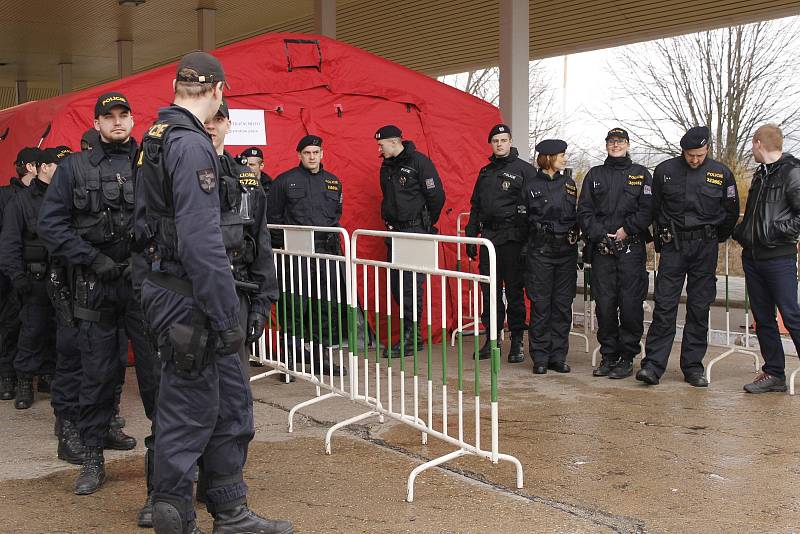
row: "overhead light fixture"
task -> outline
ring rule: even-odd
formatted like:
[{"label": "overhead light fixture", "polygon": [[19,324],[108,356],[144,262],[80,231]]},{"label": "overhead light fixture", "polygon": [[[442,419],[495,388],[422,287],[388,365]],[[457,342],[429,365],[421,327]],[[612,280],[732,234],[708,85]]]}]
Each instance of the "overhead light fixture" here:
[{"label": "overhead light fixture", "polygon": [[137,6],[142,4],[145,3],[145,0],[118,0],[118,4],[121,6]]}]

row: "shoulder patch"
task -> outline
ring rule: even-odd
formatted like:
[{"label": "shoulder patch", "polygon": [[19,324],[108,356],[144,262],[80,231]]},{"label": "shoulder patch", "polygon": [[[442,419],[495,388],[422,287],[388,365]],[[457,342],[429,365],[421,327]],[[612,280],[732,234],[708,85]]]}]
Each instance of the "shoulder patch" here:
[{"label": "shoulder patch", "polygon": [[735,185],[731,185],[727,187],[727,198],[736,198],[736,189]]},{"label": "shoulder patch", "polygon": [[206,193],[210,193],[215,188],[216,184],[216,177],[212,168],[197,171],[197,176],[199,184],[202,190]]},{"label": "shoulder patch", "polygon": [[426,180],[425,178],[425,183],[426,189],[435,189],[436,187],[435,182],[433,178],[427,178]]},{"label": "shoulder patch", "polygon": [[650,185],[644,185],[643,188],[643,194],[646,195],[652,195],[652,189]]},{"label": "shoulder patch", "polygon": [[159,124],[154,124],[148,131],[146,135],[157,138],[161,138],[164,132],[170,125],[166,123],[161,123]]}]

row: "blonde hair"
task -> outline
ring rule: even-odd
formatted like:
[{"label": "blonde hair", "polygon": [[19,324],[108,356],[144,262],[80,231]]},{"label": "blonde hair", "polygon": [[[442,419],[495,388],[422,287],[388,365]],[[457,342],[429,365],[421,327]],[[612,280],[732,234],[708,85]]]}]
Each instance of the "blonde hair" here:
[{"label": "blonde hair", "polygon": [[760,141],[765,149],[769,151],[782,151],[783,147],[783,134],[781,129],[775,124],[770,123],[760,126],[755,132],[753,138],[756,141]]}]

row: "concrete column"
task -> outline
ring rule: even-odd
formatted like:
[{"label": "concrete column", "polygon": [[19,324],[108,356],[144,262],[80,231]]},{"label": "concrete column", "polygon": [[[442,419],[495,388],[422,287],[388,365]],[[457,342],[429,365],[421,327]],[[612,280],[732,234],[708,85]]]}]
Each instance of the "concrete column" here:
[{"label": "concrete column", "polygon": [[198,49],[205,51],[210,51],[216,49],[216,9],[200,8],[196,10],[197,12],[197,35],[198,39],[197,44]]},{"label": "concrete column", "polygon": [[72,69],[72,63],[59,63],[59,94],[63,94],[67,93],[71,91],[73,86]]},{"label": "concrete column", "polygon": [[314,0],[314,33],[322,35],[334,39],[336,38],[336,17],[337,7],[336,0]]},{"label": "concrete column", "polygon": [[529,127],[529,60],[530,56],[529,43],[530,32],[529,25],[529,0],[500,0],[500,40],[499,47],[500,55],[499,62],[500,108],[504,119],[511,128],[514,140],[520,156],[527,160],[531,157],[528,137]]},{"label": "concrete column", "polygon": [[118,76],[121,78],[131,75],[133,72],[133,40],[116,40],[117,46],[118,68]]},{"label": "concrete column", "polygon": [[16,104],[18,105],[24,103],[28,101],[28,85],[27,81],[23,80],[16,80]]}]

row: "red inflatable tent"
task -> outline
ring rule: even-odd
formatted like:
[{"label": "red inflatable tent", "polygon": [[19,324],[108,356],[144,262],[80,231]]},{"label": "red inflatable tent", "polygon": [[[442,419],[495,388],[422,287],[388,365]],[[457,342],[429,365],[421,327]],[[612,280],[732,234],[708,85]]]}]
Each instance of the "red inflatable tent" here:
[{"label": "red inflatable tent", "polygon": [[[266,136],[265,169],[273,177],[298,163],[294,145],[307,132],[324,138],[324,166],[342,180],[345,198],[342,225],[351,232],[358,228],[383,229],[379,211],[380,195],[378,172],[381,163],[373,136],[377,128],[388,123],[396,124],[435,163],[444,183],[447,199],[438,227],[442,233],[455,234],[457,213],[467,210],[477,172],[491,152],[485,135],[501,118],[497,108],[477,98],[377,56],[335,40],[307,34],[266,34],[224,47],[213,52],[223,64],[231,88],[225,94],[231,109],[264,110]],[[135,122],[134,135],[138,140],[155,118],[158,109],[171,103],[174,63],[96,87],[0,111],[0,133],[8,132],[0,147],[0,166],[5,184],[13,173],[12,162],[21,147],[36,145],[49,124],[51,129],[42,147],[66,144],[78,150],[81,135],[91,124],[96,96],[109,91],[121,91],[132,104]],[[383,259],[386,247],[375,239],[361,254]],[[452,269],[456,265],[451,249],[444,254],[444,263]],[[438,332],[440,312],[434,311],[434,332]],[[229,145],[228,149],[235,154],[246,146]],[[451,290],[449,299],[455,304],[455,295]],[[437,284],[434,299],[440,295]]]}]

